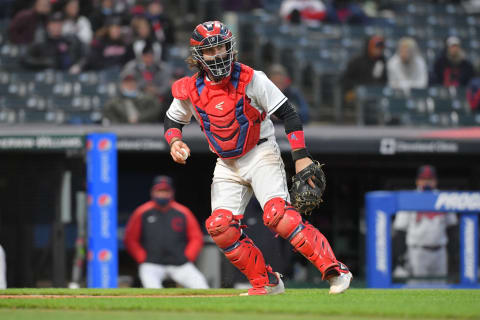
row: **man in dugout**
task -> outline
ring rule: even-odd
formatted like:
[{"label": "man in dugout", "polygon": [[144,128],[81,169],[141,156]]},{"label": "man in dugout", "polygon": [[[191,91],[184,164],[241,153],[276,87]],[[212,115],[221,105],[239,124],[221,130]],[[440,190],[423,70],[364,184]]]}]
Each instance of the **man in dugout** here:
[{"label": "man in dugout", "polygon": [[209,287],[205,278],[193,263],[197,258],[203,246],[203,235],[195,217],[189,209],[174,200],[174,191],[172,179],[167,176],[159,176],[154,179],[151,189],[151,199],[137,208],[130,217],[125,230],[125,240],[126,249],[139,265],[139,277],[144,288],[163,288],[162,282],[168,277],[185,288],[204,289]]}]

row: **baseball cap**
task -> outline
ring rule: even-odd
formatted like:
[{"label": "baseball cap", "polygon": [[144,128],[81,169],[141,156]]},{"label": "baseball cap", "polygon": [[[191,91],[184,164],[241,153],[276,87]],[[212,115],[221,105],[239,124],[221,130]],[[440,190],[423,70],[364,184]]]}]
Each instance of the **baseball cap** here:
[{"label": "baseball cap", "polygon": [[418,168],[417,175],[417,179],[435,179],[437,178],[436,171],[435,167],[434,167],[430,165],[422,165],[422,166]]},{"label": "baseball cap", "polygon": [[448,37],[446,42],[447,44],[447,46],[458,45],[460,45],[460,39],[458,37],[454,36],[449,36],[451,37]]},{"label": "baseball cap", "polygon": [[173,185],[173,181],[171,177],[164,175],[159,175],[161,176],[156,176],[153,180],[152,186],[152,190],[158,190],[173,191],[174,189]]}]

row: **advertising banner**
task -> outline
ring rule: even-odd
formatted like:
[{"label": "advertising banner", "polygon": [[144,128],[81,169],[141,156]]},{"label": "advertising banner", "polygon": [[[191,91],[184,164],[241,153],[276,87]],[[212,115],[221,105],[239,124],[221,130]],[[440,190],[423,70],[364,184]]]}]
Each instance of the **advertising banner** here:
[{"label": "advertising banner", "polygon": [[117,288],[118,270],[117,227],[117,164],[116,135],[108,133],[94,133],[87,136],[86,144],[87,154],[87,181],[88,221],[87,286],[90,288]]}]

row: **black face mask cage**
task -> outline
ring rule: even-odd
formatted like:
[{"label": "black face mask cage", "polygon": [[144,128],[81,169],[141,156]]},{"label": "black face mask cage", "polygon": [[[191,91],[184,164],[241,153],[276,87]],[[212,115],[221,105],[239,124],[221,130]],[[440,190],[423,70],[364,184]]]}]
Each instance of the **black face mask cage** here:
[{"label": "black face mask cage", "polygon": [[[206,40],[203,41],[207,44],[196,46],[191,48],[193,58],[201,63],[206,72],[217,82],[224,78],[229,76],[231,72],[231,69],[234,57],[234,52],[235,42],[233,36],[227,39],[223,39],[218,35],[204,39]],[[205,59],[203,55],[203,49],[211,48],[225,44],[226,54],[218,54],[210,58],[214,59]]]}]

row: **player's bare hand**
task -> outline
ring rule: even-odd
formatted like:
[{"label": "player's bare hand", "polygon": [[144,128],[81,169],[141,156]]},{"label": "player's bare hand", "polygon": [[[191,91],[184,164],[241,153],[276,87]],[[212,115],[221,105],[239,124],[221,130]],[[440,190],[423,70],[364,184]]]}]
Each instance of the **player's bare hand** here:
[{"label": "player's bare hand", "polygon": [[[308,166],[314,162],[308,157],[303,157],[305,158],[298,159],[295,163],[295,170],[297,174]],[[312,188],[315,188],[315,185],[311,179],[307,179],[308,183]]]},{"label": "player's bare hand", "polygon": [[172,143],[170,151],[172,158],[175,162],[182,164],[186,164],[186,160],[190,155],[190,150],[187,144],[180,140],[177,140]]}]

